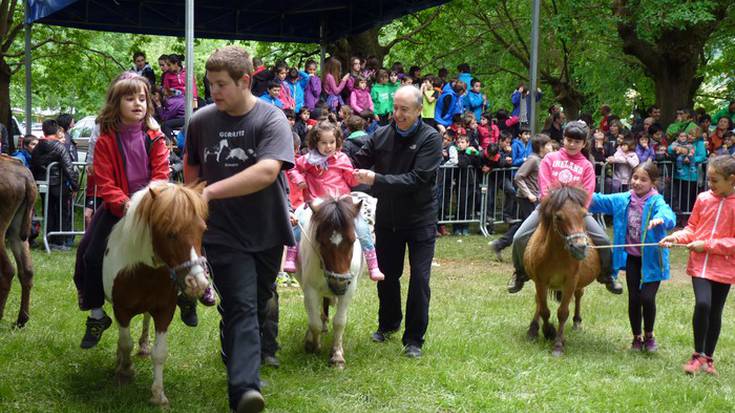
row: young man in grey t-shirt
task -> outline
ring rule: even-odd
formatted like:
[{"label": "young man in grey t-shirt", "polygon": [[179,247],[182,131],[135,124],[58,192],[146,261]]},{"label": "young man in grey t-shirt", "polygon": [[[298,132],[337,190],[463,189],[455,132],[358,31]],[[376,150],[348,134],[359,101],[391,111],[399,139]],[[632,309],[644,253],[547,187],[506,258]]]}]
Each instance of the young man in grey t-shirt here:
[{"label": "young man in grey t-shirt", "polygon": [[259,412],[266,406],[260,391],[259,369],[261,360],[258,316],[264,313],[279,266],[284,245],[294,245],[288,214],[287,201],[280,172],[293,166],[292,132],[282,111],[257,99],[250,90],[253,67],[248,53],[240,47],[228,46],[217,50],[208,59],[206,67],[214,104],[201,109],[192,118],[187,129],[184,162],[185,181],[190,182],[200,179],[208,182],[203,194],[210,207],[203,243],[213,270],[214,283],[221,299],[219,308],[222,318],[220,326],[223,361],[227,367],[229,404],[236,412]]}]

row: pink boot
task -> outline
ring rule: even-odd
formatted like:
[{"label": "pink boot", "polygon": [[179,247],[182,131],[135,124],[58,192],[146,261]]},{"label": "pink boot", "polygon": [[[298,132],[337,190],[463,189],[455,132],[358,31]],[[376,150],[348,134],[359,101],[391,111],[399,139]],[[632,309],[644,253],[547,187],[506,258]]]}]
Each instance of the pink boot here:
[{"label": "pink boot", "polygon": [[283,272],[292,273],[296,272],[297,263],[298,259],[298,245],[291,247],[287,247],[286,257],[283,268]]},{"label": "pink boot", "polygon": [[377,257],[375,248],[368,250],[363,252],[365,258],[367,262],[369,273],[370,280],[377,281],[375,282],[384,280],[385,276],[379,269]]}]

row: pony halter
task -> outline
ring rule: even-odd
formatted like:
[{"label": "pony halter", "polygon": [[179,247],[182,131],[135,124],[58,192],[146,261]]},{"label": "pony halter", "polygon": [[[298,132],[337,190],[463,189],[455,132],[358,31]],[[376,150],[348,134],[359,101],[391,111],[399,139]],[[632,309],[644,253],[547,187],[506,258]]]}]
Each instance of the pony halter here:
[{"label": "pony halter", "polygon": [[172,268],[173,267],[166,266],[169,271],[170,278],[175,284],[178,290],[181,292],[185,291],[186,287],[184,284],[184,279],[178,277],[178,273],[183,270],[187,270],[187,274],[194,266],[200,266],[205,274],[205,278],[207,273],[211,273],[211,267],[205,256],[200,256],[195,259],[191,259],[187,261]]},{"label": "pony halter", "polygon": [[556,217],[552,218],[553,227],[554,231],[564,240],[564,246],[567,251],[574,255],[577,254],[576,249],[572,247],[574,241],[578,239],[588,239],[588,235],[584,232],[577,232],[570,234],[566,235],[561,232],[558,227]]}]

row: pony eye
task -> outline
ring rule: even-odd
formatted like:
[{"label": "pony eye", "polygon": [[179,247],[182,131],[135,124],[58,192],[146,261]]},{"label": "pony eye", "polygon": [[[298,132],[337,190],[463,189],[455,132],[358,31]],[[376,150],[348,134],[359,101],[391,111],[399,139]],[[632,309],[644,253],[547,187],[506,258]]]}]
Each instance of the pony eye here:
[{"label": "pony eye", "polygon": [[168,233],[167,234],[167,238],[173,240],[175,240],[177,238],[177,234],[176,234],[172,232]]}]

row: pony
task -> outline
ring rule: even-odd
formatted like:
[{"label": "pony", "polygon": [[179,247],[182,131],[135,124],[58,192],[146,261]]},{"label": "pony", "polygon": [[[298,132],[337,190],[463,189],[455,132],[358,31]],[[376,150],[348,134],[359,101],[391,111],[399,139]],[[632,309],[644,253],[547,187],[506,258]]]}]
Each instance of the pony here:
[{"label": "pony", "polygon": [[359,243],[355,233],[354,220],[360,213],[363,201],[354,201],[350,194],[337,198],[319,199],[302,207],[306,226],[302,229],[302,237],[299,247],[299,261],[295,276],[303,291],[305,308],[308,316],[308,326],[305,339],[305,350],[310,353],[319,353],[321,349],[320,333],[327,331],[329,305],[336,306],[336,312],[333,318],[333,340],[329,363],[339,369],[343,369],[345,365],[343,345],[343,335],[346,324],[348,307],[356,290],[358,278],[365,267]]},{"label": "pony", "polygon": [[5,306],[10,290],[14,274],[12,265],[6,250],[6,241],[10,247],[16,263],[21,289],[21,301],[19,315],[13,327],[23,328],[29,319],[30,292],[32,287],[33,275],[32,262],[28,240],[31,232],[31,224],[34,205],[37,195],[37,189],[32,173],[18,160],[3,154],[0,158],[0,220],[0,319],[3,318]]},{"label": "pony", "polygon": [[144,314],[142,335],[139,341],[141,356],[149,353],[148,332],[151,316],[155,326],[155,342],[152,352],[153,378],[151,403],[162,406],[169,404],[163,390],[163,366],[167,356],[167,329],[173,318],[179,292],[191,298],[199,298],[209,285],[206,259],[201,256],[201,245],[208,209],[201,195],[204,183],[191,187],[161,181],[157,181],[135,193],[130,200],[129,207],[124,217],[112,228],[103,262],[103,284],[107,300],[111,301],[119,330],[117,352],[116,377],[121,384],[127,383],[134,375],[130,356],[133,346],[130,331],[130,322],[135,315]]},{"label": "pony", "polygon": [[[595,280],[600,270],[600,262],[597,250],[588,247],[592,244],[585,231],[586,202],[589,194],[583,189],[573,186],[563,186],[551,190],[541,203],[539,210],[540,224],[529,240],[523,258],[524,266],[530,278],[534,281],[536,289],[536,310],[528,330],[528,338],[535,339],[538,335],[540,316],[543,320],[543,333],[546,339],[555,339],[553,353],[554,357],[564,354],[564,329],[569,313],[569,305],[573,295],[575,299],[575,310],[573,320],[573,329],[581,328],[580,304],[585,287]],[[550,312],[547,301],[550,291],[556,292],[557,299],[560,303],[557,312],[558,330],[549,322]]]}]

